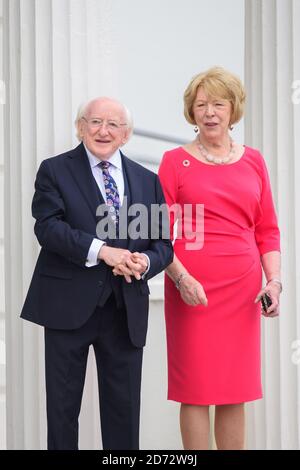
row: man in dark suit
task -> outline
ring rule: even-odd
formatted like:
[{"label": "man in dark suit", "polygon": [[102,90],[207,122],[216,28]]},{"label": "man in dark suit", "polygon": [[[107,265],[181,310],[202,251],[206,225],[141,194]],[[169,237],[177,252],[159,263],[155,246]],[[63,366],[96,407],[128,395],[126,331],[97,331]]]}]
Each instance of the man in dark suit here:
[{"label": "man in dark suit", "polygon": [[[81,142],[77,148],[42,162],[37,174],[32,207],[33,216],[36,220],[35,231],[41,249],[21,317],[45,327],[45,348],[48,436],[48,449],[78,449],[78,420],[81,404],[89,346],[93,345],[97,364],[103,449],[139,449],[139,424],[142,357],[148,323],[149,291],[147,281],[172,263],[173,252],[170,240],[162,234],[167,217],[157,222],[158,236],[151,235],[151,206],[164,204],[163,194],[157,175],[125,157],[119,149],[130,137],[133,128],[130,113],[120,102],[107,98],[99,98],[90,102],[80,110],[76,121],[78,136]],[[124,237],[124,214],[125,200],[128,208],[137,203],[147,210],[140,225],[149,224],[147,237],[136,237],[138,226],[131,215],[126,223]]]}]

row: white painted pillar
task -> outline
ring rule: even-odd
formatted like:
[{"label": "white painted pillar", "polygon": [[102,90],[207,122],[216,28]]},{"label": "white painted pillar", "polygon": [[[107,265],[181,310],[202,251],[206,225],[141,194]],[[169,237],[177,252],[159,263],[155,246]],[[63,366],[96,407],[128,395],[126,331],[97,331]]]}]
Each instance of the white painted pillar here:
[{"label": "white painted pillar", "polygon": [[[5,301],[7,368],[6,396],[7,406],[7,449],[38,449],[46,447],[46,434],[43,329],[20,319],[20,312],[29,284],[39,249],[33,233],[33,220],[30,213],[34,180],[39,163],[45,158],[62,152],[76,145],[76,141],[73,123],[78,105],[92,96],[117,94],[117,75],[113,65],[114,45],[110,38],[110,1],[104,0],[3,0],[4,50],[4,69],[7,92],[7,103],[4,109],[5,119],[4,162],[0,160],[0,178],[5,173]],[[100,448],[100,438],[96,376],[91,358],[87,376],[81,421],[80,448]],[[0,231],[0,255],[3,254],[3,235]]]}]

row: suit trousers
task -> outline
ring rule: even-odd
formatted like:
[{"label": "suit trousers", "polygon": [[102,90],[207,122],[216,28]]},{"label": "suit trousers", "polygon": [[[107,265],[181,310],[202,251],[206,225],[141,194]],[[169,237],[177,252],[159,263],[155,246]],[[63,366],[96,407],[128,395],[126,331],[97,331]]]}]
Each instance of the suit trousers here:
[{"label": "suit trousers", "polygon": [[97,307],[94,313],[81,328],[73,330],[58,330],[45,328],[46,391],[47,397],[48,449],[56,450],[60,449],[71,450],[78,449],[78,419],[80,411],[87,364],[89,345],[93,346],[96,358],[100,405],[100,412],[103,449],[119,450],[126,450],[139,449],[139,425],[141,376],[143,349],[133,346],[129,337],[126,312],[124,308],[117,308],[113,293],[103,307]]}]

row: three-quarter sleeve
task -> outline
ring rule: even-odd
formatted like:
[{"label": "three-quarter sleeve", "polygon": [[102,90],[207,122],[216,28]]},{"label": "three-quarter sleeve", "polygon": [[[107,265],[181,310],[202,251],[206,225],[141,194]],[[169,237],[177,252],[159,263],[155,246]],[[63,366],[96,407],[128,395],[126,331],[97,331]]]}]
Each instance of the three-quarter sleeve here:
[{"label": "three-quarter sleeve", "polygon": [[178,189],[178,172],[176,164],[172,155],[170,152],[165,152],[159,168],[158,175],[161,183],[165,198],[167,204],[169,209],[170,223],[170,237],[173,242],[174,236],[174,225],[176,221],[177,217],[177,213],[176,209]]},{"label": "three-quarter sleeve", "polygon": [[261,178],[262,184],[260,206],[259,216],[258,217],[255,226],[255,237],[258,248],[261,255],[271,251],[280,251],[280,232],[278,226],[277,218],[274,205],[269,175],[265,162],[261,155]]}]

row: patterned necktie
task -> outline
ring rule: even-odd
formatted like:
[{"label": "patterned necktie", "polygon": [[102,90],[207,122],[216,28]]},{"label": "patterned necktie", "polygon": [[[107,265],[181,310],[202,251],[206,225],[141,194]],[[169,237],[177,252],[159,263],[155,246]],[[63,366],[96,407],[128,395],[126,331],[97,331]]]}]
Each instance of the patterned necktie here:
[{"label": "patterned necktie", "polygon": [[115,181],[109,172],[109,167],[111,164],[107,161],[102,161],[98,164],[102,170],[103,177],[106,196],[106,201],[111,216],[117,227],[119,220],[120,200],[117,186]]}]

